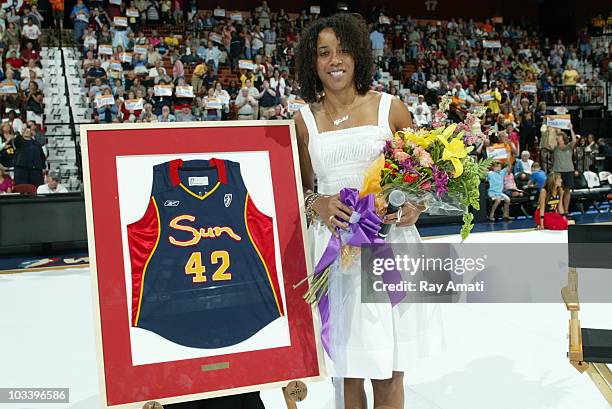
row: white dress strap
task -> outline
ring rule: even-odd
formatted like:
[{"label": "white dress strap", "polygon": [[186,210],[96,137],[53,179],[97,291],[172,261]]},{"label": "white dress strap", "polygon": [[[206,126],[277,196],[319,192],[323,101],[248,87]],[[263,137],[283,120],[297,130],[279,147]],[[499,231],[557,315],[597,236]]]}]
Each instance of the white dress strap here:
[{"label": "white dress strap", "polygon": [[382,130],[384,134],[392,134],[392,132],[389,123],[389,117],[391,105],[393,98],[391,94],[386,93],[382,93],[381,98],[379,105],[378,116],[378,127]]},{"label": "white dress strap", "polygon": [[304,105],[300,110],[308,131],[309,135],[309,140],[317,136],[319,134],[316,122],[309,105]]}]

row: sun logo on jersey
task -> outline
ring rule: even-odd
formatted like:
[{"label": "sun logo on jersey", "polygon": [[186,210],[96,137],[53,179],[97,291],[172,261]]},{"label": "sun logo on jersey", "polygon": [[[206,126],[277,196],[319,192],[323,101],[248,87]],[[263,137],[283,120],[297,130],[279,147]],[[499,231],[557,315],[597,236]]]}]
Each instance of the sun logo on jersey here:
[{"label": "sun logo on jersey", "polygon": [[225,193],[224,200],[224,204],[227,209],[230,205],[232,201],[232,194],[230,193],[226,194]]},{"label": "sun logo on jersey", "polygon": [[172,236],[168,237],[169,241],[171,244],[183,247],[197,245],[201,239],[213,239],[225,235],[236,241],[241,241],[242,239],[239,235],[235,233],[231,227],[225,226],[199,227],[193,227],[188,225],[180,224],[181,221],[193,222],[197,219],[194,216],[186,214],[187,215],[180,215],[172,219],[169,224],[169,227],[173,229],[189,233],[193,236],[191,239],[184,241],[178,240]]}]

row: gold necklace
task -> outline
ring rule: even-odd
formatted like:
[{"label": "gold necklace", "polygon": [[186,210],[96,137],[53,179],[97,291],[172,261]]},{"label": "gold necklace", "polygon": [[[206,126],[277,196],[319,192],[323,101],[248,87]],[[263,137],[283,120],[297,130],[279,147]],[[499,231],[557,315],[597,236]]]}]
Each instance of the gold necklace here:
[{"label": "gold necklace", "polygon": [[348,107],[346,110],[344,115],[334,120],[332,118],[324,104],[323,109],[329,120],[332,123],[337,127],[341,124],[349,119],[349,112],[350,110],[353,106],[357,99],[356,95],[353,101]]}]

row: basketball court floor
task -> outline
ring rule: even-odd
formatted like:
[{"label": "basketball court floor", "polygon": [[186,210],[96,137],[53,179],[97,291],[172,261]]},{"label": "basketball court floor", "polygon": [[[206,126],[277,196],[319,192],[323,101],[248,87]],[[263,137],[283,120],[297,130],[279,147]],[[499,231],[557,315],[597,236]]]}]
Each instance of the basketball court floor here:
[{"label": "basketball court floor", "polygon": [[[405,375],[406,409],[603,409],[609,407],[587,375],[578,373],[566,359],[569,314],[561,300],[556,304],[448,304],[442,310],[444,352],[422,362]],[[70,387],[70,404],[45,404],[45,408],[92,409],[99,407],[97,370],[89,268],[75,268],[0,275],[0,327],[3,331],[0,341],[0,384],[4,387]],[[467,241],[476,243],[567,243],[567,232],[530,231],[490,232],[473,233]],[[612,292],[609,304],[581,304],[581,322],[584,327],[612,328]],[[309,384],[308,398],[297,406],[302,409],[334,409],[332,381],[325,381]],[[281,409],[286,407],[280,389],[261,392],[267,409]],[[434,242],[459,242],[457,235],[429,238]],[[3,409],[43,407],[35,404],[18,405],[2,404]],[[371,408],[372,396],[369,389],[367,393]]]}]

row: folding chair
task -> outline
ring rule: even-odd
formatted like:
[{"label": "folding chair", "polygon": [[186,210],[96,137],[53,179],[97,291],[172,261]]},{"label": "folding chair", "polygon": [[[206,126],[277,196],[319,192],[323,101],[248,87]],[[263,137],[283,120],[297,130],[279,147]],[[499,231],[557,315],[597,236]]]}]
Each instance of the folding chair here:
[{"label": "folding chair", "polygon": [[580,372],[586,372],[608,402],[612,407],[612,373],[607,364],[612,364],[612,329],[603,329],[581,328],[578,313],[580,309],[578,294],[578,279],[577,268],[612,268],[612,256],[609,251],[602,252],[602,246],[588,244],[612,244],[612,225],[570,225],[568,230],[569,269],[568,274],[568,285],[561,290],[562,296],[571,317],[569,323],[569,348],[568,357],[571,364]]}]

